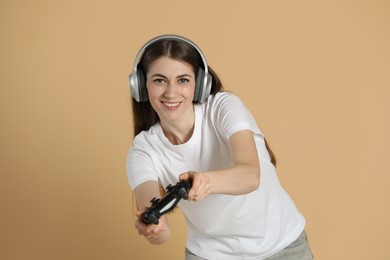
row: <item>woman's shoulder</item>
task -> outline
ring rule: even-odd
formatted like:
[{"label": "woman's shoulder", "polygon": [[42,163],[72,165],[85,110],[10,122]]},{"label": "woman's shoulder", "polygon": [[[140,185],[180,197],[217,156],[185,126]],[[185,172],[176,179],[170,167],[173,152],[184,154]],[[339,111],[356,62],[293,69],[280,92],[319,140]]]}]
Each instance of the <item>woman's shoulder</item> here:
[{"label": "woman's shoulder", "polygon": [[239,98],[234,94],[230,92],[224,91],[222,92],[218,92],[210,96],[212,100],[213,99],[216,100],[224,99],[235,98]]},{"label": "woman's shoulder", "polygon": [[208,98],[207,103],[210,107],[217,107],[227,105],[231,105],[238,104],[242,105],[243,104],[240,98],[236,95],[230,92],[219,92],[217,93],[212,95]]},{"label": "woman's shoulder", "polygon": [[141,131],[139,134],[134,137],[133,144],[133,148],[134,146],[147,147],[150,143],[150,142],[154,143],[152,139],[156,139],[158,134],[157,128],[158,128],[157,124],[153,126],[148,130]]}]

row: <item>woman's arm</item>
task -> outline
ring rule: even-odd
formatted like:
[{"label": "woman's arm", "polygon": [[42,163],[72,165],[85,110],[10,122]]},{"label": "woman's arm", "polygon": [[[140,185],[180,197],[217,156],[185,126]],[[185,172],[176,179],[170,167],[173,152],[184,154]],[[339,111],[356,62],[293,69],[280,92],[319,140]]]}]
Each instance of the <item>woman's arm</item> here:
[{"label": "woman's arm", "polygon": [[170,236],[170,230],[168,222],[166,216],[162,216],[159,220],[159,225],[151,224],[144,224],[142,220],[141,215],[150,205],[150,200],[154,197],[159,198],[161,197],[159,184],[155,181],[149,181],[137,186],[134,190],[134,194],[136,199],[137,209],[135,227],[138,231],[139,235],[143,235],[150,243],[155,244],[161,244],[169,240]]},{"label": "woman's arm", "polygon": [[183,180],[192,179],[193,182],[192,187],[189,193],[189,199],[194,200],[200,200],[204,198],[209,194],[220,194],[239,195],[249,193],[257,189],[260,184],[260,166],[256,147],[252,131],[248,130],[242,130],[232,135],[229,140],[233,166],[227,169],[205,172],[190,172],[182,174],[179,179]]}]

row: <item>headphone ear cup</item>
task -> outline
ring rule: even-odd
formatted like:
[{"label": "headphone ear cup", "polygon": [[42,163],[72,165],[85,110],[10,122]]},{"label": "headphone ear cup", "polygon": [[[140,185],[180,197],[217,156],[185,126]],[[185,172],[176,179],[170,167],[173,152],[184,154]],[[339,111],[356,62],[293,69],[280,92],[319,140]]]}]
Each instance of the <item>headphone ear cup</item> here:
[{"label": "headphone ear cup", "polygon": [[146,79],[145,74],[142,68],[140,67],[137,68],[138,86],[139,96],[140,98],[140,102],[143,102],[148,101],[148,95],[146,85]]},{"label": "headphone ear cup", "polygon": [[203,69],[199,67],[196,75],[195,90],[194,97],[193,101],[198,102],[203,98],[201,96],[202,94],[204,82],[204,79],[205,73]]}]

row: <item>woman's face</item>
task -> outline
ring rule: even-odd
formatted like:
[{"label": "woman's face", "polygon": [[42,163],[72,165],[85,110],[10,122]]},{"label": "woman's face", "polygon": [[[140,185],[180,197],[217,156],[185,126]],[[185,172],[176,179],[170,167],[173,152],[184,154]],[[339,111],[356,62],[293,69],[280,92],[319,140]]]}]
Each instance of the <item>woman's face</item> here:
[{"label": "woman's face", "polygon": [[152,106],[159,116],[161,122],[166,123],[172,123],[178,120],[183,123],[187,120],[193,120],[193,102],[195,87],[195,75],[193,67],[190,64],[166,57],[161,57],[150,64],[148,70],[146,77],[146,84],[148,92],[148,96]]}]

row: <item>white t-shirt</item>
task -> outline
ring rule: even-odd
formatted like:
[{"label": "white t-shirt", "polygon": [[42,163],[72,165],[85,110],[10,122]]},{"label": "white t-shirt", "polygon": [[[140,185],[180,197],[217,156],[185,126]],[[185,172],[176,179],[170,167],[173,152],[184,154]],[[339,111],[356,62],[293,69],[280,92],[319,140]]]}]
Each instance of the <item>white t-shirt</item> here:
[{"label": "white t-shirt", "polygon": [[210,96],[204,103],[194,105],[195,115],[195,125],[193,134],[189,141],[180,145],[174,145],[165,137],[159,124],[154,125],[150,130],[142,132],[136,136],[127,158],[127,173],[131,189],[146,181],[158,181],[164,188],[169,184],[177,184],[179,174],[189,171],[201,172],[226,168],[232,166],[228,140],[231,135],[241,130],[248,129],[253,131],[260,162],[260,188],[248,194],[238,195],[211,194],[203,200],[198,202],[181,200],[179,204],[188,224],[188,231],[187,248],[195,254],[203,258],[216,260],[263,259],[276,253],[294,241],[304,229],[305,220],[279,182],[276,172],[264,143],[264,138],[253,117],[237,96],[224,92]]}]

